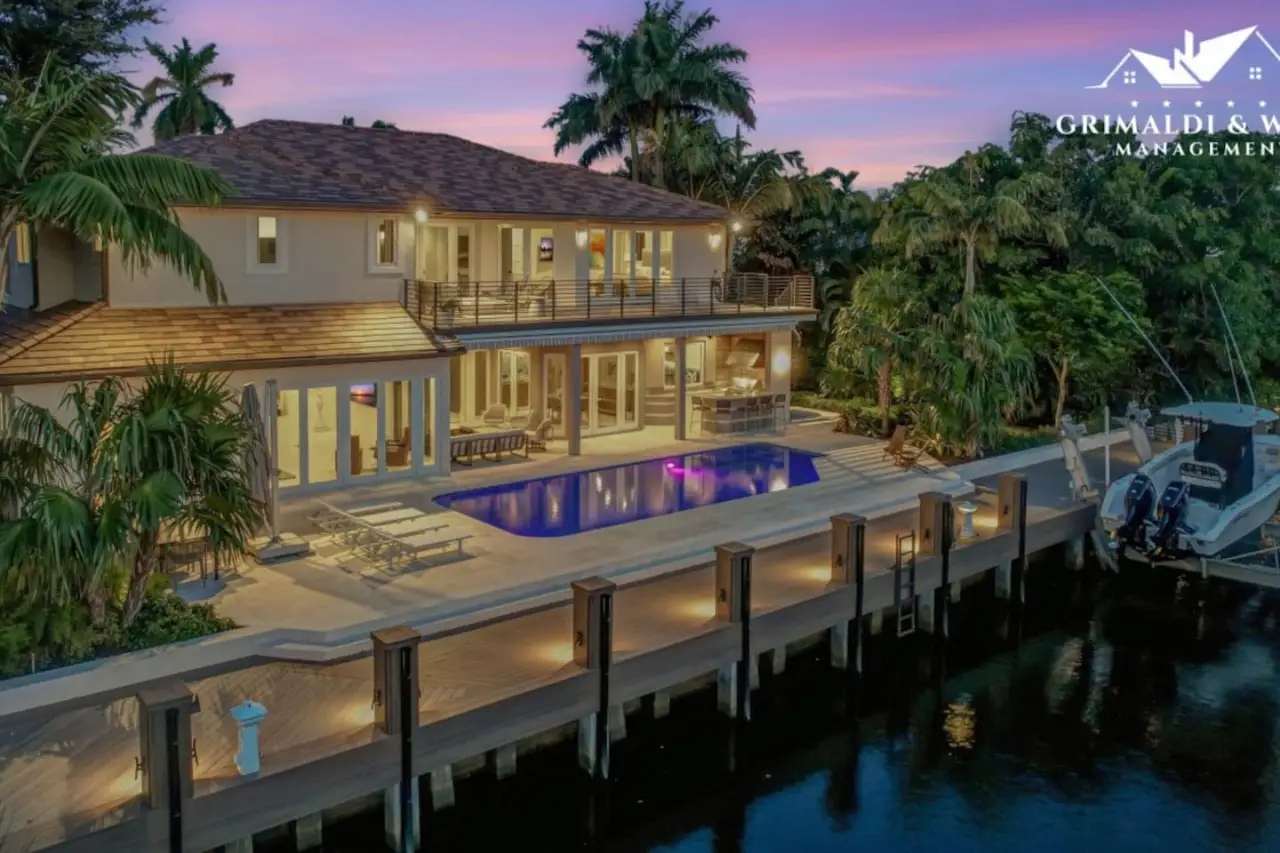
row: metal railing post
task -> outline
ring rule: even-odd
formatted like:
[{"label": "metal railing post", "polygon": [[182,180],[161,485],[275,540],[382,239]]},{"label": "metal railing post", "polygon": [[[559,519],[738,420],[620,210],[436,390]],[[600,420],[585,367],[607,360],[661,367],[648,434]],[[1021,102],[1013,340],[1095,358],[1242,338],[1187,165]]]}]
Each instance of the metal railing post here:
[{"label": "metal railing post", "polygon": [[513,300],[513,320],[517,325],[519,322],[520,290],[520,280],[514,281]]},{"label": "metal railing post", "polygon": [[475,323],[478,327],[480,324],[480,283],[476,282],[474,289],[474,311]]},{"label": "metal railing post", "polygon": [[687,279],[682,277],[680,285],[680,294],[681,298],[680,301],[681,309],[680,313],[682,317],[686,312],[687,284]]},{"label": "metal railing post", "polygon": [[658,283],[656,279],[650,279],[651,295],[651,316],[656,317],[657,315],[657,287]]},{"label": "metal railing post", "polygon": [[440,288],[439,283],[435,283],[432,287],[433,304],[432,323],[432,328],[438,328],[439,322],[439,314]]},{"label": "metal railing post", "polygon": [[550,283],[551,295],[551,319],[554,320],[556,316],[556,310],[557,292],[558,286],[556,280],[552,279]]},{"label": "metal railing post", "polygon": [[586,306],[587,309],[586,314],[586,319],[591,319],[592,295],[592,281],[588,278],[586,291],[587,295]]}]

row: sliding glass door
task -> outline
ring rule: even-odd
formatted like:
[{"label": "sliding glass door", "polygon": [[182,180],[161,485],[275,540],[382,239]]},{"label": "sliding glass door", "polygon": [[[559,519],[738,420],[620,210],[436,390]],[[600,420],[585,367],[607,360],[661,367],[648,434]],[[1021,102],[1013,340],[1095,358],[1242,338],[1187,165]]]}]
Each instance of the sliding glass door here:
[{"label": "sliding glass door", "polygon": [[639,391],[639,352],[620,352],[615,353],[584,355],[582,359],[581,420],[582,436],[607,434],[638,427]]}]

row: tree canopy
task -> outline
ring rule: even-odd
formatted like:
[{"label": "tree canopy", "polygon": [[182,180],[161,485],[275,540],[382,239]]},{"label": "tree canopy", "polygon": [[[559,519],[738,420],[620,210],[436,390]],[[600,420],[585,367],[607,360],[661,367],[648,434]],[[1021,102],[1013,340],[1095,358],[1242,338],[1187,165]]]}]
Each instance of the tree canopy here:
[{"label": "tree canopy", "polygon": [[0,75],[35,78],[47,61],[88,70],[110,70],[120,58],[136,55],[141,48],[127,37],[129,33],[139,27],[157,24],[164,6],[152,0],[6,0],[0,7]]},{"label": "tree canopy", "polygon": [[158,141],[199,133],[208,134],[233,129],[233,121],[221,105],[209,96],[206,89],[215,85],[226,87],[234,84],[234,74],[211,70],[218,57],[216,44],[209,43],[197,50],[184,38],[170,50],[149,40],[145,41],[147,51],[160,65],[165,74],[155,77],[143,87],[133,120],[133,128],[141,128],[152,111],[158,108],[152,121],[153,134]]}]

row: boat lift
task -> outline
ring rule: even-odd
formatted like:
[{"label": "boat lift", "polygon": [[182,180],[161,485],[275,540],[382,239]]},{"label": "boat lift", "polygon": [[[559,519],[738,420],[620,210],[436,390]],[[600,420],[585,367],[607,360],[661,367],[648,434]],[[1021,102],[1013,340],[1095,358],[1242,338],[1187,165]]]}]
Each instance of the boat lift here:
[{"label": "boat lift", "polygon": [[[1060,434],[1073,500],[1099,503],[1111,485],[1110,431],[1118,423],[1125,428],[1141,465],[1152,459],[1150,411],[1130,402],[1123,418],[1116,418],[1107,412],[1104,417],[1105,445],[1104,482],[1100,490],[1092,483],[1078,441],[1084,434],[1084,427],[1064,415]],[[1204,577],[1220,577],[1272,588],[1280,588],[1280,514],[1259,528],[1259,538],[1250,551],[1228,556],[1188,558],[1164,561],[1152,561],[1136,553],[1126,553],[1126,559],[1169,567],[1198,574]],[[1098,519],[1090,533],[1095,551],[1105,567],[1113,571],[1119,570],[1114,543]],[[1173,425],[1172,440],[1176,443],[1181,440],[1184,425],[1177,420]]]}]

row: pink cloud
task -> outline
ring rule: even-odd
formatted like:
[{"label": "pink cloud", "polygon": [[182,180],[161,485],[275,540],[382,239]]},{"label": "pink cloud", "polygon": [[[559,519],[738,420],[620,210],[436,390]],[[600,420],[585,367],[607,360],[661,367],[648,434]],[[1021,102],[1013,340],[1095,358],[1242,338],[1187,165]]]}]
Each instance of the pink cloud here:
[{"label": "pink cloud", "polygon": [[886,98],[936,98],[953,94],[954,90],[943,87],[879,82],[875,81],[860,81],[855,84],[818,88],[794,88],[767,84],[755,88],[755,103],[762,106],[803,102],[826,101],[868,100]]}]

